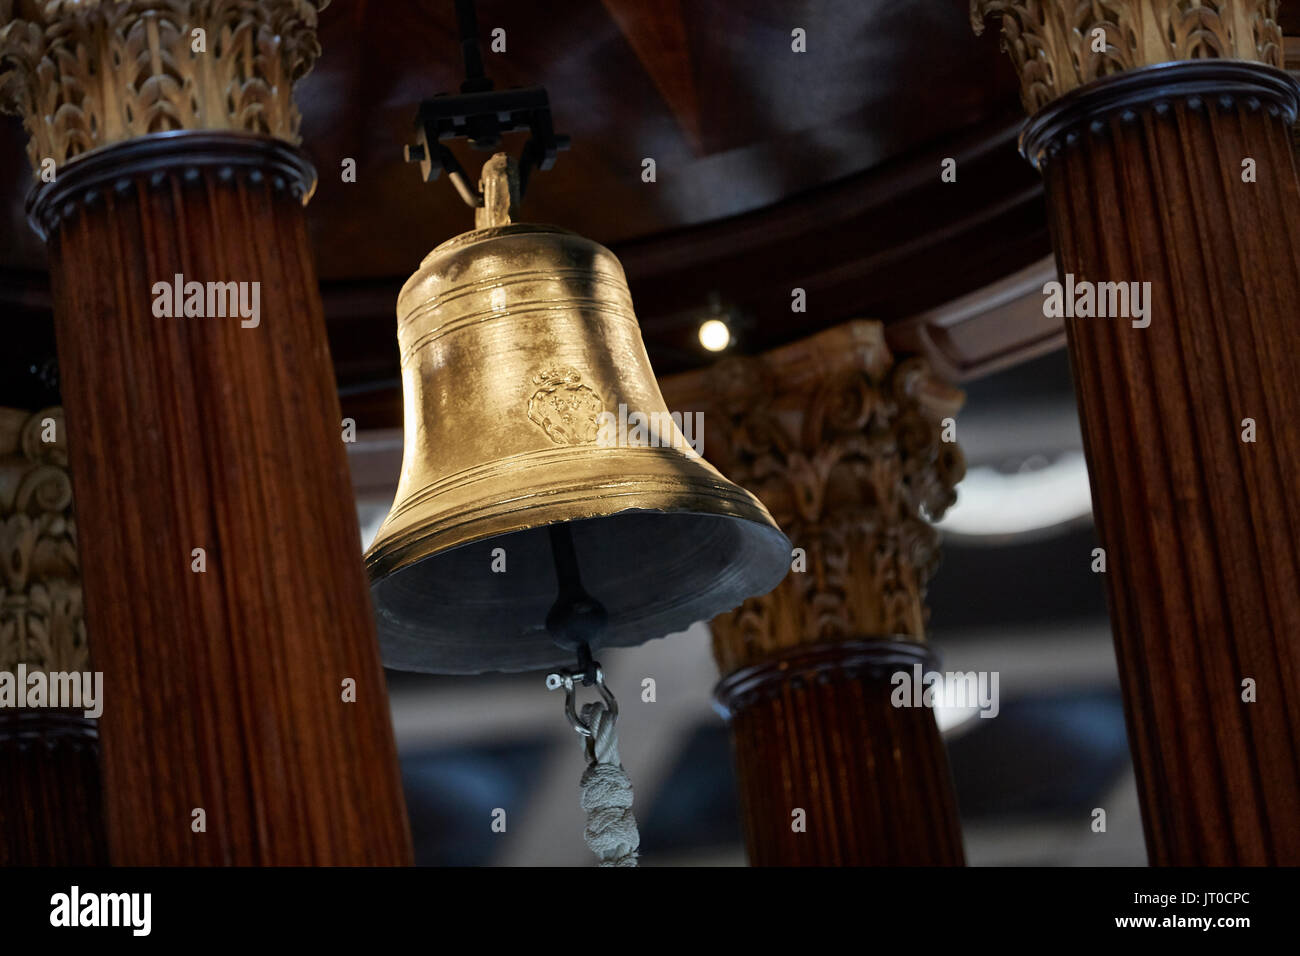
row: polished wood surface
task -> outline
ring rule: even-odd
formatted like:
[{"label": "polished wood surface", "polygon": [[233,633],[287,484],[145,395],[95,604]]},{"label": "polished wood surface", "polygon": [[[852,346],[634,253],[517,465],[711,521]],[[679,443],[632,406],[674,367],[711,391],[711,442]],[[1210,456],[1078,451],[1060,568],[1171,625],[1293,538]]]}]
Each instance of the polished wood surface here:
[{"label": "polished wood surface", "polygon": [[83,718],[82,713],[52,710],[24,711],[0,710],[0,860],[0,866],[97,866],[107,864],[107,850],[101,799],[96,721]]},{"label": "polished wood surface", "polygon": [[892,707],[891,673],[918,664],[928,671],[935,663],[923,646],[907,642],[867,641],[798,648],[731,675],[720,686],[718,696],[729,712],[749,862],[758,866],[961,866],[965,861],[955,793],[944,745],[931,709]]},{"label": "polished wood surface", "polygon": [[[188,132],[175,139],[114,146],[61,175],[40,216],[50,229],[51,272],[93,665],[104,673],[102,768],[110,861],[115,864],[404,864],[411,860],[410,842],[340,428],[340,419],[292,151],[269,140]],[[159,318],[152,286],[177,274],[195,281],[260,282],[260,324],[243,328],[240,318]],[[343,700],[345,680],[355,682],[355,704]],[[194,830],[197,808],[206,812],[206,831]],[[205,549],[205,570],[195,570],[195,548]]]},{"label": "polished wood surface", "polygon": [[[1124,318],[1066,319],[1100,541],[1106,549],[1110,607],[1150,859],[1164,865],[1300,864],[1300,643],[1300,500],[1294,490],[1300,465],[1300,357],[1295,348],[1295,308],[1300,299],[1300,191],[1287,121],[1261,90],[1226,96],[1181,95],[1152,81],[1148,96],[1130,99],[1127,111],[1089,113],[1083,100],[1071,133],[1064,127],[1043,167],[1060,270],[1088,280],[1151,281],[1150,327],[1136,328]],[[1257,163],[1257,182],[1242,182],[1244,157]],[[1255,681],[1257,700],[1243,702],[1243,680]],[[1245,418],[1255,420],[1256,441],[1242,441]]]}]

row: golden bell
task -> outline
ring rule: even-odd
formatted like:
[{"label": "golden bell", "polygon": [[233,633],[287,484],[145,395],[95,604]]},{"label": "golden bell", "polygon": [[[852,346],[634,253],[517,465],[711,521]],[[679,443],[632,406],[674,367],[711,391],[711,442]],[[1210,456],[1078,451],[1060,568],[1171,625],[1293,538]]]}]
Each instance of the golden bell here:
[{"label": "golden bell", "polygon": [[[404,455],[395,501],[366,556],[384,661],[391,668],[453,674],[541,669],[574,659],[572,647],[559,646],[546,622],[562,584],[559,568],[569,541],[586,592],[605,607],[600,629],[590,635],[590,648],[628,646],[685,629],[776,587],[789,568],[790,544],[757,498],[728,481],[696,453],[669,415],[650,366],[621,266],[613,254],[597,243],[551,226],[510,223],[517,189],[507,157],[498,154],[484,167],[478,229],[445,242],[430,253],[400,292],[397,308],[404,400]],[[625,419],[650,423],[650,439],[639,444],[623,440]]]}]

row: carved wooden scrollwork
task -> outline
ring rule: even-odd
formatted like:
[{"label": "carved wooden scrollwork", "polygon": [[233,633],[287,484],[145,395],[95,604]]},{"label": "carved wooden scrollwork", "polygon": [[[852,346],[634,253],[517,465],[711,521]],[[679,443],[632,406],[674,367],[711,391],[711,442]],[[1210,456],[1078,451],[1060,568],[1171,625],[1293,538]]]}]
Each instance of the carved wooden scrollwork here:
[{"label": "carved wooden scrollwork", "polygon": [[34,171],[49,157],[58,166],[91,149],[148,134],[176,130],[235,130],[273,136],[297,144],[300,117],[292,96],[293,83],[310,71],[320,53],[316,32],[317,13],[329,0],[0,0],[0,107],[22,116],[30,138],[28,150]]},{"label": "carved wooden scrollwork", "polygon": [[[1000,15],[1003,47],[1011,58],[1021,79],[1022,101],[1030,115],[1076,87],[1108,75],[1158,63],[1199,59],[1241,59],[1282,68],[1282,32],[1277,20],[1278,0],[971,0],[972,26],[977,34],[982,33],[987,16]],[[1099,51],[1094,31],[1101,30],[1105,43]]]},{"label": "carved wooden scrollwork", "polygon": [[34,412],[0,407],[0,671],[13,672],[21,662],[34,671],[89,671],[89,659],[84,622],[71,485],[67,465],[62,410],[56,407]]}]

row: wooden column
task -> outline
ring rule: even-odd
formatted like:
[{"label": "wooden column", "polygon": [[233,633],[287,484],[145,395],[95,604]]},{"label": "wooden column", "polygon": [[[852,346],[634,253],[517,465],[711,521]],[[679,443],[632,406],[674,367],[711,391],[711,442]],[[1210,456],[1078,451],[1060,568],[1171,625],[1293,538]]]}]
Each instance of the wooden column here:
[{"label": "wooden column", "polygon": [[[974,3],[976,13],[1000,12],[1006,45],[1020,72],[1029,119],[1021,150],[1043,172],[1061,281],[1151,283],[1146,317],[1067,317],[1066,322],[1099,533],[1106,552],[1110,608],[1150,858],[1157,865],[1300,864],[1300,415],[1300,191],[1289,138],[1297,107],[1297,86],[1280,70],[1282,41],[1274,1],[1232,0],[1194,5],[1149,1],[1100,4]],[[1103,53],[1089,45],[1097,28],[1105,37]]]},{"label": "wooden column", "polygon": [[[877,322],[852,322],[756,358],[736,358],[662,382],[670,408],[704,412],[705,453],[727,476],[760,496],[796,548],[789,577],[774,591],[713,622],[714,650],[722,676],[716,699],[731,722],[750,860],[757,865],[961,864],[965,860],[948,763],[932,709],[893,707],[891,674],[935,665],[925,641],[924,588],[938,561],[937,536],[921,512],[937,518],[951,503],[965,464],[957,445],[941,441],[939,421],[960,409],[962,393],[935,380],[919,358],[894,362]],[[800,809],[806,830],[795,827]]]},{"label": "wooden column", "polygon": [[88,672],[90,668],[82,599],[63,411],[55,406],[34,411],[4,407],[0,409],[0,673],[13,680],[14,701],[0,700],[0,866],[59,866],[104,864],[106,853],[99,789],[97,720],[80,710],[19,707],[18,675]]},{"label": "wooden column", "polygon": [[[52,160],[57,176],[33,188],[31,221],[48,241],[92,664],[103,673],[102,770],[110,861],[116,864],[404,864],[411,860],[410,842],[342,439],[340,414],[303,213],[315,176],[295,147],[298,120],[290,87],[315,61],[315,4],[282,0],[226,4],[19,4],[1,36],[8,90],[31,135],[30,159],[38,173]],[[246,310],[221,314],[207,283],[232,283]],[[206,290],[193,299],[183,287],[180,314],[162,307],[178,275]]]}]

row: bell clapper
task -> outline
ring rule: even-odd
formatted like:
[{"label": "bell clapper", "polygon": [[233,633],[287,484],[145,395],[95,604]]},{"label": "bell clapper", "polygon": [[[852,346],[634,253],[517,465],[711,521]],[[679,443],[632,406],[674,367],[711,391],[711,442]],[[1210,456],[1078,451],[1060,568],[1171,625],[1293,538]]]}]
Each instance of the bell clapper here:
[{"label": "bell clapper", "polygon": [[[571,529],[566,521],[548,526],[559,586],[557,599],[547,616],[546,627],[557,644],[577,652],[577,668],[556,670],[546,677],[547,690],[565,689],[565,714],[571,726],[583,739],[588,766],[581,779],[581,805],[588,815],[584,838],[603,866],[636,866],[640,835],[631,809],[633,795],[631,785],[619,759],[616,730],[619,704],[605,681],[603,669],[592,657],[591,646],[603,635],[608,619],[607,611],[582,585]],[[579,684],[596,687],[602,699],[583,705],[580,715],[576,706],[576,691]]]},{"label": "bell clapper", "polygon": [[[582,582],[571,530],[567,521],[550,525],[548,529],[552,553],[558,580],[558,596],[547,615],[545,625],[555,644],[578,653],[581,662],[584,650],[589,660],[591,645],[598,645],[608,623],[608,614],[604,606],[587,592]],[[589,686],[592,680],[588,679],[583,682]]]}]

